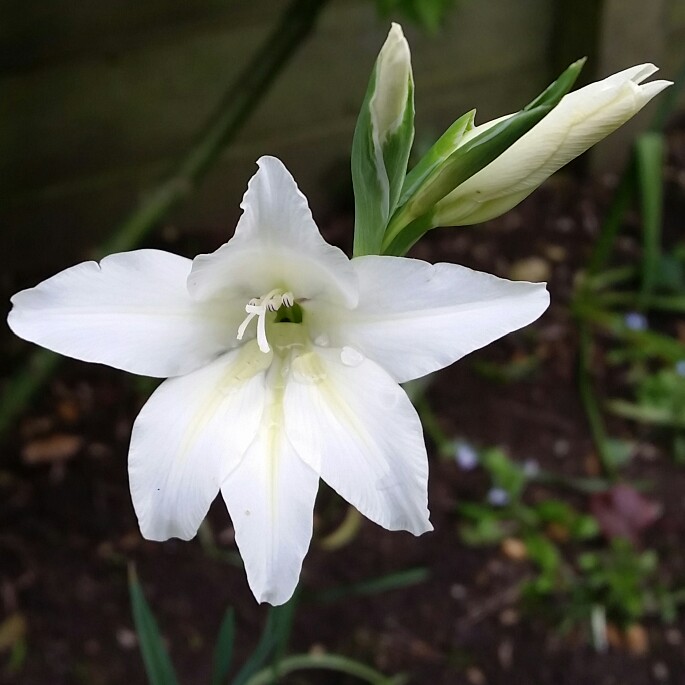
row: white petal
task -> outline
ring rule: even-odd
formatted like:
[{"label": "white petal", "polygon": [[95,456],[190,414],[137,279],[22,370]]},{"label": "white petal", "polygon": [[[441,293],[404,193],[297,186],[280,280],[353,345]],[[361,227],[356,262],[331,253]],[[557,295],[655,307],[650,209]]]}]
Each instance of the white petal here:
[{"label": "white petal", "polygon": [[351,350],[316,349],[293,360],[285,394],[286,431],[299,456],[317,471],[325,481],[369,519],[390,530],[407,530],[417,535],[432,529],[428,519],[427,498],[428,463],[420,421],[405,392],[376,364]]},{"label": "white petal", "polygon": [[277,158],[263,157],[258,161],[259,169],[250,181],[241,206],[244,211],[237,225],[234,237],[213,253],[196,257],[188,283],[189,288],[196,298],[205,299],[221,291],[240,292],[246,299],[262,296],[274,288],[292,291],[296,298],[316,298],[351,306],[357,302],[357,289],[354,273],[346,256],[341,250],[326,243],[314,222],[306,199],[285,167]]},{"label": "white petal", "polygon": [[257,600],[275,605],[283,604],[291,597],[297,585],[303,561],[312,538],[313,510],[320,477],[297,456],[283,430],[282,400],[272,398],[271,403],[267,408],[258,434],[238,468],[229,475],[222,485],[221,490],[235,528],[236,541],[244,561],[249,585]]},{"label": "white petal", "polygon": [[537,319],[549,305],[549,296],[544,283],[513,282],[457,265],[446,263],[431,264],[415,259],[380,256],[366,256],[352,260],[360,280],[360,302],[355,310],[347,310],[319,307],[312,314],[314,336],[325,330],[332,346],[350,345],[379,364],[399,382],[404,382],[427,374],[450,364],[471,352]]},{"label": "white petal", "polygon": [[134,424],[129,457],[129,475],[132,498],[143,536],[153,540],[164,540],[174,536],[186,540],[193,537],[225,478],[239,463],[257,432],[264,405],[264,372],[272,357],[259,351],[256,342],[250,341],[238,350],[231,351],[211,364],[186,376],[165,380],[144,406]]},{"label": "white petal", "polygon": [[[107,256],[100,262],[85,262],[65,270],[34,287],[20,292],[12,298],[13,307],[8,319],[9,327],[20,337],[76,359],[102,363],[131,372],[156,377],[167,377],[187,373],[210,361],[235,344],[235,330],[245,312],[226,303],[196,303],[189,294],[185,283],[192,264],[188,259],[159,250],[140,250]],[[235,309],[236,316],[228,316]]]}]

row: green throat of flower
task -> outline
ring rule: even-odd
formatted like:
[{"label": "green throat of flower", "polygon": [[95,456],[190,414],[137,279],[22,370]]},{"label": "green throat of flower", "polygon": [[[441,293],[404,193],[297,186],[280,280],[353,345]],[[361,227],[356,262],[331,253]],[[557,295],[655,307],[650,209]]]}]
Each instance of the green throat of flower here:
[{"label": "green throat of flower", "polygon": [[[237,339],[241,341],[253,318],[257,318],[257,340],[259,348],[264,354],[270,352],[269,338],[282,338],[285,333],[288,339],[300,343],[299,339],[305,333],[301,330],[293,334],[293,324],[301,324],[303,320],[303,310],[296,301],[292,292],[276,288],[259,298],[253,298],[245,305],[245,311],[247,315],[239,327],[237,333]],[[284,328],[277,334],[279,327],[275,327],[275,324],[289,324],[287,334]]]}]

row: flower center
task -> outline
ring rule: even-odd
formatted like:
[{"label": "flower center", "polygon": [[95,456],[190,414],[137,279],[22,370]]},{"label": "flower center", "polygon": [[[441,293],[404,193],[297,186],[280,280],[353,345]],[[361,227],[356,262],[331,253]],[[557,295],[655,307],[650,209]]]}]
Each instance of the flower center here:
[{"label": "flower center", "polygon": [[281,289],[274,289],[265,295],[259,298],[251,298],[245,308],[247,315],[238,328],[237,339],[242,340],[245,332],[252,319],[257,317],[257,340],[259,348],[263,353],[268,353],[270,350],[266,334],[266,318],[267,312],[276,312],[283,306],[287,308],[292,307],[295,301],[292,292],[284,291]]}]

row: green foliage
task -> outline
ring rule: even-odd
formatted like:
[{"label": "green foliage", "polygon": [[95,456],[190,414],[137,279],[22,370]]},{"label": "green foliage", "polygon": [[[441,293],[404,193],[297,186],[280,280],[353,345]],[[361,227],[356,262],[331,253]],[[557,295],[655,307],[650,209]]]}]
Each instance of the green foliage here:
[{"label": "green foliage", "polygon": [[[462,540],[469,545],[496,545],[509,538],[518,538],[525,547],[526,558],[535,567],[535,575],[523,585],[523,597],[530,610],[547,615],[563,628],[588,625],[599,606],[607,619],[624,628],[657,610],[665,621],[673,618],[681,598],[659,582],[657,576],[658,560],[655,551],[637,552],[628,541],[619,538],[613,539],[609,548],[596,551],[583,551],[583,545],[598,540],[599,526],[594,517],[578,511],[564,501],[552,498],[531,505],[522,501],[526,485],[531,479],[525,469],[512,461],[498,448],[481,451],[480,462],[490,475],[492,483],[508,492],[510,500],[504,507],[472,502],[460,503],[458,511],[467,520],[460,528]],[[545,473],[533,479],[548,480]]]},{"label": "green foliage", "polygon": [[414,135],[414,88],[411,73],[408,74],[407,97],[400,123],[396,130],[390,132],[376,130],[372,113],[372,104],[377,96],[396,84],[380,83],[378,77],[381,52],[372,73],[356,124],[352,145],[351,166],[355,205],[354,256],[380,253],[382,239],[389,220],[397,204],[405,175]]},{"label": "green foliage", "polygon": [[[221,624],[215,647],[211,685],[266,685],[279,682],[281,677],[293,672],[316,669],[325,670],[351,675],[372,685],[404,685],[406,679],[401,675],[389,677],[357,661],[336,654],[306,654],[286,656],[296,605],[297,594],[287,604],[277,607],[270,607],[264,629],[255,648],[236,675],[229,681],[235,635],[235,618],[233,609],[228,609]],[[150,685],[177,685],[178,681],[157,623],[147,602],[133,566],[129,570],[129,589],[135,626],[146,671]],[[408,582],[396,582],[387,577],[360,594],[368,594],[388,589],[394,583],[398,588]],[[410,572],[415,576],[410,581],[417,582],[425,578],[425,569],[417,569]],[[417,570],[421,575],[417,580]]]},{"label": "green foliage", "polygon": [[[605,405],[611,412],[632,420],[680,429],[685,428],[683,379],[673,368],[685,358],[685,345],[675,337],[649,328],[642,329],[629,325],[626,316],[635,316],[632,311],[648,315],[651,310],[680,314],[685,313],[685,247],[682,243],[669,253],[662,252],[661,235],[663,184],[664,136],[652,130],[638,138],[631,164],[624,174],[602,227],[590,261],[587,277],[580,282],[573,304],[581,335],[580,386],[585,408],[593,428],[593,435],[606,472],[615,476],[622,461],[613,460],[612,441],[605,431],[601,407],[592,387],[591,351],[593,329],[598,329],[614,337],[614,347],[605,354],[609,363],[630,363],[629,377],[635,382],[635,403],[623,399],[610,401]],[[642,260],[637,264],[610,270],[606,268],[622,225],[622,220],[634,197],[639,198],[642,222]],[[673,452],[682,453],[678,448],[680,435],[675,434]]]},{"label": "green foliage", "polygon": [[218,633],[214,653],[213,668],[211,680],[211,685],[222,685],[226,683],[231,666],[235,636],[235,616],[233,608],[229,608],[226,612]]},{"label": "green foliage", "polygon": [[317,592],[312,599],[318,603],[330,603],[351,597],[375,595],[384,592],[413,586],[427,581],[431,575],[426,567],[418,567],[384,575],[380,577],[367,580],[345,586]]},{"label": "green foliage", "polygon": [[441,27],[449,11],[456,6],[458,0],[376,0],[379,12],[382,16],[387,16],[394,12],[398,12],[416,24],[430,31],[436,31]]},{"label": "green foliage", "polygon": [[665,151],[665,143],[663,133],[649,132],[639,137],[636,143],[635,150],[643,224],[643,246],[642,277],[640,300],[643,305],[652,293],[657,279],[657,270],[660,259],[663,192],[663,175],[662,170]]},{"label": "green foliage", "polygon": [[479,463],[488,471],[493,486],[507,492],[508,502],[503,506],[495,506],[485,503],[462,502],[457,510],[468,521],[460,527],[461,540],[471,545],[490,545],[501,541],[507,537],[515,536],[523,539],[529,558],[535,563],[542,574],[548,574],[556,570],[560,556],[556,543],[549,535],[549,530],[561,531],[569,540],[579,541],[594,538],[598,535],[598,526],[593,517],[578,512],[565,502],[557,499],[550,499],[527,505],[522,499],[527,484],[532,480],[549,480],[549,474],[543,472],[530,476],[525,468],[508,458],[504,452],[496,447],[480,451]]},{"label": "green foliage", "polygon": [[474,112],[469,112],[456,121],[417,165],[419,170],[410,172],[397,209],[393,215],[383,238],[382,253],[401,256],[429,230],[435,226],[432,215],[436,204],[458,186],[493,161],[548,114],[571,88],[583,66],[585,60],[579,60],[571,65],[542,93],[520,111],[462,143],[463,135],[473,128]]},{"label": "green foliage", "polygon": [[147,675],[150,685],[176,685],[178,681],[156,621],[145,598],[142,588],[138,580],[134,567],[130,565],[129,572],[129,590],[134,622]]},{"label": "green foliage", "polygon": [[609,549],[593,552],[584,552],[577,557],[575,572],[564,593],[567,604],[564,620],[568,627],[576,623],[590,620],[594,607],[603,606],[608,620],[623,628],[639,621],[661,605],[665,607],[668,602],[663,602],[670,594],[657,580],[658,558],[652,550],[641,552],[635,549],[630,542],[615,537]]}]

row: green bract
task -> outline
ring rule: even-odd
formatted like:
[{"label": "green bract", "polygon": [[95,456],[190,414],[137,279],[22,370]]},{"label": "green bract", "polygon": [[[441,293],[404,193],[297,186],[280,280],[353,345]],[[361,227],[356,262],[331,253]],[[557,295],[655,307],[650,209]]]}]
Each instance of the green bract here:
[{"label": "green bract", "polygon": [[407,169],[408,159],[414,136],[414,88],[409,48],[400,26],[394,23],[377,59],[355,129],[352,150],[352,175],[355,199],[355,220],[354,255],[379,254],[386,226],[398,202]]},{"label": "green bract", "polygon": [[433,215],[435,205],[457,187],[496,159],[549,113],[571,88],[584,64],[584,59],[573,64],[539,96],[518,113],[495,120],[481,126],[474,126],[475,110],[469,112],[458,119],[436,143],[408,175],[403,188],[401,204],[391,219],[382,243],[383,254],[402,255],[428,230],[436,226]]},{"label": "green bract", "polygon": [[658,70],[653,64],[639,64],[569,94],[586,60],[575,61],[550,86],[519,112],[476,126],[474,109],[456,120],[406,176],[407,161],[414,135],[413,85],[409,49],[400,27],[394,23],[374,68],[355,132],[352,153],[352,170],[356,214],[354,244],[354,256],[373,254],[403,256],[431,227],[472,225],[492,219],[513,208],[554,172],[622,125],[671,82],[661,80],[641,83]]}]

